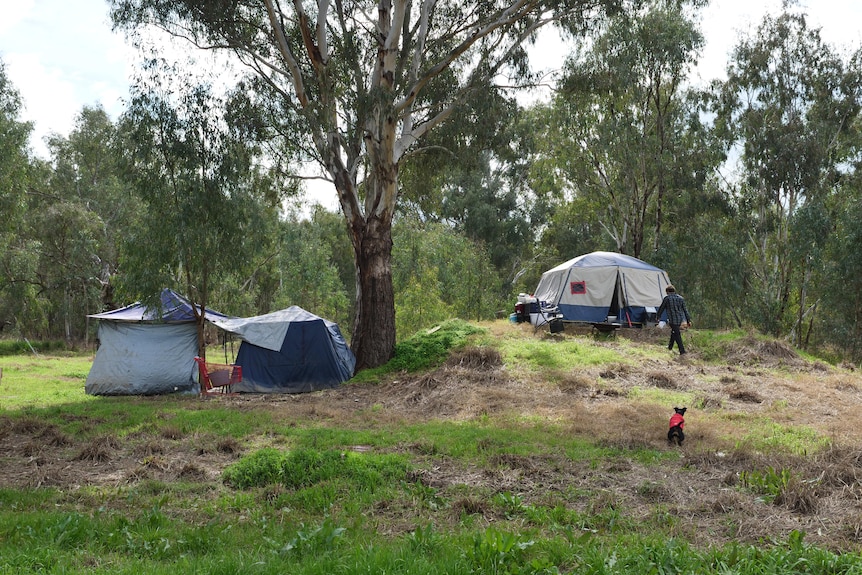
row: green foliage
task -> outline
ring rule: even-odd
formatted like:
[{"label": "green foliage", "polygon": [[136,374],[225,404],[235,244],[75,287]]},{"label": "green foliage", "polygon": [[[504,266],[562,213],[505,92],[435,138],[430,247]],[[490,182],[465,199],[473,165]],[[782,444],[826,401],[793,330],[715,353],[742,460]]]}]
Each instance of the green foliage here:
[{"label": "green foliage", "polygon": [[684,93],[685,78],[705,40],[689,11],[660,2],[646,2],[638,8],[611,16],[605,24],[597,29],[588,49],[570,55],[554,106],[559,110],[551,118],[562,135],[550,151],[571,190],[570,199],[587,208],[590,219],[573,213],[575,229],[584,229],[589,219],[592,231],[608,236],[614,250],[640,257],[655,250],[661,243],[663,227],[670,221],[676,208],[671,190],[702,187],[705,175],[720,161],[719,155],[702,152],[710,149],[706,131],[701,128],[698,100]]},{"label": "green foliage", "polygon": [[707,361],[720,361],[727,356],[727,352],[731,347],[741,345],[746,338],[754,337],[752,333],[741,330],[728,330],[724,331],[702,330],[692,330],[687,333],[691,338],[692,345],[695,346],[700,356]]},{"label": "green foliage", "polygon": [[518,535],[490,528],[474,537],[472,548],[467,550],[467,558],[473,573],[492,574],[551,573],[558,573],[558,571],[549,571],[544,568],[538,570],[532,569],[530,564],[525,562],[524,552],[536,543],[532,541],[522,541]]},{"label": "green foliage", "polygon": [[197,83],[184,74],[179,81],[175,71],[154,68],[147,71],[153,76],[138,80],[132,100],[121,122],[124,136],[124,171],[143,208],[140,220],[126,232],[122,246],[123,277],[120,283],[121,291],[128,299],[148,302],[165,287],[175,287],[195,303],[210,307],[213,288],[235,271],[247,268],[250,260],[260,265],[270,254],[266,253],[270,238],[264,233],[272,228],[262,224],[276,215],[265,202],[269,187],[277,184],[260,164],[258,144],[247,130],[249,117],[234,114],[246,97],[241,88],[221,97],[205,82]]},{"label": "green foliage", "polygon": [[360,490],[371,490],[385,482],[404,475],[406,469],[400,457],[350,452],[331,451],[296,450],[289,453],[283,466],[282,481],[286,487],[296,489],[337,479],[348,479],[354,488]]},{"label": "green foliage", "polygon": [[443,538],[434,528],[433,524],[430,523],[425,526],[418,526],[408,534],[407,541],[411,549],[415,552],[426,554],[433,553],[441,549],[444,543]]},{"label": "green foliage", "polygon": [[12,83],[7,73],[5,62],[0,58],[0,131],[3,135],[2,146],[0,150],[0,210],[5,216],[0,224],[0,237],[7,238],[6,234],[13,231],[21,222],[25,205],[23,195],[26,189],[28,162],[27,151],[28,139],[32,130],[32,124],[24,121],[20,118],[24,104],[18,91]]},{"label": "green foliage", "polygon": [[[862,199],[856,191],[858,184],[852,180],[847,183],[847,189],[836,201],[837,218],[835,227],[826,248],[827,252],[825,259],[829,264],[830,273],[826,274],[820,292],[825,304],[822,308],[817,308],[817,316],[821,321],[814,337],[821,340],[826,348],[834,356],[834,350],[843,348],[854,363],[862,362],[862,317],[858,314],[862,307],[862,252],[856,248],[862,241]],[[853,314],[848,314],[847,310],[853,310]],[[859,180],[857,175],[853,180]]]},{"label": "green foliage", "polygon": [[505,516],[509,519],[519,516],[529,509],[529,506],[525,505],[521,498],[518,494],[514,494],[510,492],[503,492],[496,495],[495,501],[501,508]]},{"label": "green foliage", "polygon": [[[48,142],[54,168],[50,182],[51,195],[44,200],[34,224],[43,231],[41,236],[44,273],[54,277],[54,288],[46,291],[53,314],[52,331],[59,330],[57,324],[71,326],[73,339],[87,339],[92,335],[84,332],[95,324],[87,320],[86,314],[116,307],[112,285],[119,270],[119,248],[124,236],[137,220],[141,205],[128,186],[120,161],[121,151],[119,130],[102,107],[84,107],[75,119],[74,128],[68,137],[52,136]],[[67,262],[60,267],[55,264],[59,261]],[[81,286],[73,290],[69,286]]]},{"label": "green foliage", "polygon": [[827,268],[821,258],[831,230],[829,198],[859,143],[854,121],[860,113],[859,94],[862,82],[856,58],[845,59],[837,50],[825,44],[818,30],[809,27],[805,16],[786,6],[778,17],[766,16],[755,33],[740,40],[728,68],[728,78],[718,91],[718,128],[723,130],[729,145],[742,144],[741,168],[745,171],[738,197],[739,213],[736,222],[751,238],[747,261],[752,299],[746,314],[762,331],[776,336],[789,331],[797,343],[803,341],[804,318],[813,299],[809,294]]},{"label": "green foliage", "polygon": [[761,495],[767,503],[771,503],[785,491],[790,483],[792,476],[790,470],[784,469],[777,470],[770,466],[763,470],[744,471],[740,473],[740,481],[743,486]]},{"label": "green foliage", "polygon": [[222,473],[222,477],[225,482],[241,489],[246,489],[252,487],[257,487],[281,482],[283,473],[283,467],[286,461],[286,455],[272,447],[258,450],[226,468]]},{"label": "green foliage", "polygon": [[[345,329],[351,325],[352,298],[348,296],[353,287],[353,282],[345,283],[345,275],[350,275],[353,266],[350,260],[348,270],[340,270],[335,258],[339,235],[344,238],[343,229],[332,229],[331,215],[318,209],[310,220],[289,219],[281,223],[282,236],[278,249],[277,260],[281,286],[274,300],[275,309],[296,305],[337,323]],[[329,229],[320,222],[329,222]]]},{"label": "green foliage", "polygon": [[[534,194],[526,173],[534,162],[530,151],[539,133],[511,95],[486,86],[477,86],[473,96],[454,111],[451,119],[426,137],[426,152],[410,157],[399,174],[401,185],[401,212],[408,219],[396,222],[394,231],[403,226],[420,226],[433,236],[435,227],[443,230],[452,244],[469,243],[488,273],[473,270],[480,280],[479,288],[488,290],[484,297],[493,296],[502,290],[511,292],[510,284],[531,253],[531,239],[545,220],[535,205]],[[467,270],[474,266],[465,257],[454,260],[438,257],[437,261],[453,267],[462,266]],[[485,303],[475,298],[470,313],[479,314]],[[443,298],[451,305],[458,299]],[[459,313],[459,317],[483,317],[466,315]]]},{"label": "green foliage", "polygon": [[547,342],[536,341],[511,340],[498,343],[506,363],[522,366],[537,371],[558,370],[564,367],[581,366],[594,366],[616,361],[627,362],[627,358],[618,351],[600,346],[590,346],[576,340],[555,341]]},{"label": "green foliage", "polygon": [[122,221],[108,219],[108,213],[124,213],[122,207],[114,203],[119,198],[118,174],[113,149],[113,126],[101,109],[85,108],[78,117],[68,140],[56,136],[48,140],[53,162],[49,164],[29,159],[26,146],[31,126],[16,119],[22,103],[6,77],[5,68],[0,61],[0,211],[3,215],[0,233],[0,327],[10,326],[16,335],[37,339],[64,338],[68,341],[83,340],[88,336],[86,314],[101,310],[102,283],[107,281],[115,267],[113,232],[121,228]]},{"label": "green foliage", "polygon": [[663,244],[650,260],[653,264],[668,270],[678,292],[684,295],[697,326],[708,326],[714,329],[740,329],[748,324],[741,310],[747,309],[749,298],[753,295],[747,287],[750,273],[745,259],[747,238],[738,233],[732,197],[710,180],[705,189],[685,192],[677,210],[677,219],[686,225],[672,225],[665,230]]},{"label": "green foliage", "polygon": [[324,553],[332,551],[335,547],[335,543],[344,536],[346,529],[338,526],[327,516],[323,523],[313,528],[307,528],[303,523],[295,537],[281,548],[280,553],[292,553],[300,556],[317,557]]},{"label": "green foliage", "polygon": [[409,220],[397,222],[393,230],[393,283],[395,290],[397,333],[404,337],[448,319],[479,320],[493,318],[495,311],[504,307],[509,293],[489,263],[486,250],[459,231],[447,225]]},{"label": "green foliage", "polygon": [[337,480],[348,481],[352,490],[373,490],[383,482],[392,480],[404,475],[406,469],[403,460],[395,456],[389,456],[337,451],[333,450],[321,451],[306,449],[297,449],[286,453],[270,448],[264,448],[244,457],[224,470],[222,477],[225,482],[237,488],[244,489],[274,484],[280,484],[290,489],[302,489]]},{"label": "green foliage", "polygon": [[[396,329],[398,334],[414,334],[421,329],[449,319],[451,311],[435,288],[439,285],[437,268],[422,266],[418,276],[412,276],[407,284],[399,286],[396,297]],[[398,345],[396,345],[396,357],[398,353]]]},{"label": "green foliage", "polygon": [[0,356],[26,354],[36,352],[41,353],[62,352],[68,349],[66,342],[59,340],[39,340],[33,341],[14,339],[2,339],[0,342]]},{"label": "green foliage", "polygon": [[753,418],[749,421],[748,432],[739,444],[766,453],[786,453],[804,456],[809,453],[814,453],[830,444],[830,440],[807,426],[787,426],[762,418]]},{"label": "green foliage", "polygon": [[386,366],[387,371],[399,371],[414,372],[436,366],[443,362],[452,350],[461,348],[467,343],[469,336],[482,333],[482,329],[460,320],[451,320],[440,324],[437,328],[419,332],[397,344],[394,357]]}]

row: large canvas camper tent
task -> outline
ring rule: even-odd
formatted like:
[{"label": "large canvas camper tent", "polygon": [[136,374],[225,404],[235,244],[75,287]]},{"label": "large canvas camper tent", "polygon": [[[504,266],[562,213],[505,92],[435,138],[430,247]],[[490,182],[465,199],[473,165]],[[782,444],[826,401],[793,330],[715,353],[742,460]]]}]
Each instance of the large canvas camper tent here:
[{"label": "large canvas camper tent", "polygon": [[242,366],[242,381],[230,387],[236,392],[275,393],[300,393],[335,387],[352,377],[355,366],[355,357],[345,341],[337,324],[319,317],[297,306],[267,314],[248,318],[213,318],[212,323],[222,329],[239,337],[242,341],[236,359],[236,364]]},{"label": "large canvas camper tent", "polygon": [[[88,316],[99,320],[98,336],[100,344],[85,384],[86,393],[92,395],[144,395],[197,391],[198,385],[194,371],[194,358],[198,353],[197,330],[192,302],[168,288],[160,293],[160,305],[154,308],[145,306],[139,302],[116,310]],[[206,310],[206,319],[228,317],[212,310]]]},{"label": "large canvas camper tent", "polygon": [[609,321],[627,325],[643,324],[646,320],[648,310],[654,311],[660,306],[665,293],[665,287],[670,284],[666,271],[636,258],[618,253],[600,251],[578,256],[543,273],[534,295],[540,304],[558,308],[564,321],[597,323]]}]

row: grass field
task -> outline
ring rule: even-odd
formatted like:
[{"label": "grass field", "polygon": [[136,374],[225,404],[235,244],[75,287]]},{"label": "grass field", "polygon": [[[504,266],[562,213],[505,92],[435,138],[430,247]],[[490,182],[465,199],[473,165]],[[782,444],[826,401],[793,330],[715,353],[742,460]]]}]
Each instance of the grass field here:
[{"label": "grass field", "polygon": [[[421,334],[401,346],[392,366],[368,372],[337,389],[296,396],[154,397],[89,397],[82,391],[92,356],[43,351],[0,356],[0,573],[406,573],[417,574],[638,573],[862,573],[862,482],[862,435],[857,414],[862,397],[862,382],[855,371],[798,355],[784,345],[743,333],[686,333],[692,353],[684,361],[665,350],[664,334],[642,331],[609,339],[571,329],[554,335],[502,321],[475,327],[453,321],[432,334]],[[686,443],[681,449],[666,444],[667,421],[675,404],[688,405]]]}]

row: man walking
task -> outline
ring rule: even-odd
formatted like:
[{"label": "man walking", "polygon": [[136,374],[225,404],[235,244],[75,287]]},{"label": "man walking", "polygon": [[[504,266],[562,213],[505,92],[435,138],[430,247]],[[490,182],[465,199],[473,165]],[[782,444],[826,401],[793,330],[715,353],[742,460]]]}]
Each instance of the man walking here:
[{"label": "man walking", "polygon": [[677,294],[673,285],[666,286],[666,294],[657,312],[657,318],[661,319],[663,312],[667,311],[667,320],[670,325],[671,331],[668,349],[672,351],[674,342],[676,342],[681,356],[686,353],[680,331],[682,323],[687,322],[687,327],[691,328],[691,320],[683,297]]}]

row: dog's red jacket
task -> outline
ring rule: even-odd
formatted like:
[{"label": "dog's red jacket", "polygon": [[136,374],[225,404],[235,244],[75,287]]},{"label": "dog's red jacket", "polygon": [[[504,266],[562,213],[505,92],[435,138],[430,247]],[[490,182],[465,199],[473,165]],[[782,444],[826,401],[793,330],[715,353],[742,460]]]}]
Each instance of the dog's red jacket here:
[{"label": "dog's red jacket", "polygon": [[669,423],[669,427],[673,427],[679,425],[681,429],[684,429],[684,417],[678,413],[674,413],[670,419]]}]

